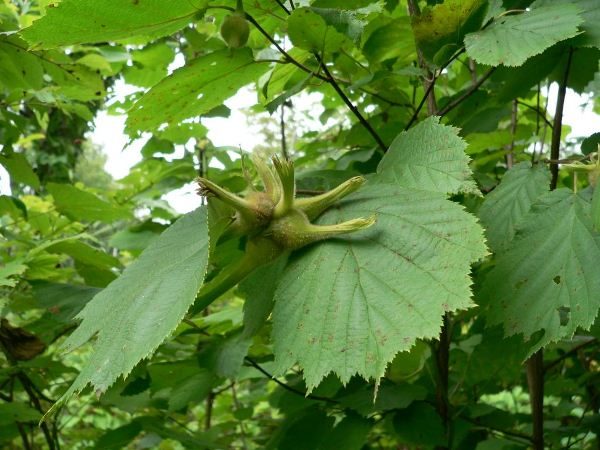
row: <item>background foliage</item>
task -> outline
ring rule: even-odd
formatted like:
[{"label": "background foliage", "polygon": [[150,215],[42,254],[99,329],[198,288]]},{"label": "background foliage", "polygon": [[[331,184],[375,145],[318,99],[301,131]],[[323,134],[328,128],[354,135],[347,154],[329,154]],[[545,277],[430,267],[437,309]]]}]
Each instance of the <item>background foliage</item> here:
[{"label": "background foliage", "polygon": [[[229,49],[218,32],[237,4],[228,0],[124,0],[0,1],[0,163],[9,174],[11,192],[0,196],[0,447],[5,448],[99,448],[447,449],[600,448],[600,397],[597,312],[600,305],[600,196],[597,192],[599,132],[579,141],[567,140],[562,115],[566,95],[584,94],[600,113],[600,4],[595,0],[442,0],[243,0],[250,33],[245,48]],[[212,145],[202,120],[231,114],[223,102],[249,84],[257,96],[248,118],[263,126],[264,143],[255,151],[265,157],[277,155],[294,160],[298,196],[315,196],[354,176],[367,175],[366,185],[317,219],[321,225],[377,214],[376,227],[281,256],[216,297],[205,292],[243,257],[245,240],[219,240],[227,213],[214,201],[180,218],[163,196],[201,175],[238,194],[259,178],[237,149]],[[103,153],[87,140],[97,112],[127,115],[126,131],[132,140],[147,139],[140,160],[123,179],[115,180],[103,171]],[[322,109],[318,127],[293,108],[297,97],[317,93]],[[111,101],[117,80],[136,88],[121,102]],[[559,85],[555,110],[547,110],[550,84]]]}]

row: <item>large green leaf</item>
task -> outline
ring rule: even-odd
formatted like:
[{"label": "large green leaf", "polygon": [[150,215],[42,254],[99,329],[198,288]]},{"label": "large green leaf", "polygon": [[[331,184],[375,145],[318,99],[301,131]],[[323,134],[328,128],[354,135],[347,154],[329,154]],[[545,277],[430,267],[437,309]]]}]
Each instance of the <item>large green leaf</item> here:
[{"label": "large green leaf", "polygon": [[600,306],[600,278],[598,274],[598,263],[600,259],[600,234],[593,231],[589,200],[566,189],[560,189],[544,195],[533,206],[531,212],[521,223],[509,249],[498,257],[496,265],[485,280],[481,295],[490,304],[489,318],[492,323],[502,323],[507,335],[522,333],[527,338],[541,330],[545,331],[543,337],[532,346],[533,352],[549,342],[571,337],[578,327],[586,329],[592,325]]},{"label": "large green leaf", "polygon": [[486,236],[492,250],[497,251],[504,248],[513,238],[516,227],[520,221],[529,211],[532,204],[536,199],[549,190],[550,174],[546,167],[542,165],[536,165],[532,167],[530,163],[522,162],[507,172],[498,187],[487,196],[479,212],[479,216],[486,230]]},{"label": "large green leaf", "polygon": [[195,1],[181,0],[170,1],[167,8],[162,0],[63,0],[55,6],[47,9],[47,13],[22,32],[24,38],[37,48],[50,48],[68,45],[102,42],[114,40],[129,39],[136,36],[142,36],[153,38],[168,35],[184,27],[192,21],[194,16],[207,2],[202,0]]},{"label": "large green leaf", "polygon": [[223,103],[227,99],[233,95],[242,87],[254,81],[269,68],[268,64],[255,62],[250,49],[241,49],[234,52],[227,50],[220,51],[197,58],[185,66],[179,69],[156,85],[133,106],[129,113],[127,124],[127,132],[156,129],[163,123],[174,124],[182,120],[204,114]]},{"label": "large green leaf", "polygon": [[53,196],[54,202],[58,211],[76,220],[99,221],[110,223],[120,219],[124,219],[128,218],[132,215],[128,209],[114,205],[103,200],[91,193],[82,190],[67,184],[48,183],[47,187],[48,191]]},{"label": "large green leaf", "polygon": [[458,129],[453,127],[440,125],[438,117],[431,117],[423,121],[407,132],[402,132],[392,143],[378,166],[378,180],[384,182],[390,182],[404,187],[451,194],[459,192],[479,192],[471,177],[471,172],[468,166],[469,159],[465,152],[466,144],[458,135]]},{"label": "large green leaf", "polygon": [[154,351],[179,323],[194,300],[203,279],[207,264],[208,246],[208,235],[205,209],[201,208],[184,216],[169,228],[142,253],[140,257],[125,270],[122,275],[92,299],[76,317],[83,321],[63,345],[66,350],[73,350],[96,335],[93,353],[74,382],[53,409],[68,400],[71,395],[80,391],[90,383],[98,393],[104,392],[118,377],[127,375],[139,361],[151,355]]},{"label": "large green leaf", "polygon": [[470,264],[486,254],[482,230],[474,218],[459,205],[447,200],[444,193],[422,191],[386,184],[374,183],[340,203],[339,207],[327,212],[318,220],[324,224],[377,214],[377,225],[344,239],[327,241],[304,250],[292,258],[283,275],[275,295],[273,339],[277,370],[280,374],[297,362],[302,366],[308,389],[312,389],[330,372],[336,373],[344,383],[357,373],[365,378],[379,379],[396,353],[410,349],[418,338],[434,338],[439,334],[443,313],[471,307]]},{"label": "large green leaf", "polygon": [[512,66],[518,66],[522,64],[529,58],[542,52],[547,48],[558,42],[575,36],[583,20],[579,14],[579,8],[571,4],[561,2],[550,4],[540,5],[536,2],[527,10],[521,14],[507,15],[497,19],[492,25],[480,31],[466,35],[465,40],[467,54],[480,63],[495,66],[499,65]]}]

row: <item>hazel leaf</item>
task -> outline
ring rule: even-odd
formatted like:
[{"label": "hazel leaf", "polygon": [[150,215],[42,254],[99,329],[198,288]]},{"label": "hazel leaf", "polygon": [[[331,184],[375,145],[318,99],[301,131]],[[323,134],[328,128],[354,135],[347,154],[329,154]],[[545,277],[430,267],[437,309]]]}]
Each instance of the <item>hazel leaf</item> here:
[{"label": "hazel leaf", "polygon": [[152,242],[132,264],[126,268],[122,275],[94,297],[75,318],[83,321],[65,342],[63,348],[69,351],[79,347],[96,335],[93,352],[74,382],[50,411],[54,411],[75,394],[91,383],[97,393],[102,393],[121,376],[126,376],[140,360],[149,357],[179,323],[194,300],[205,275],[208,256],[208,235],[206,210],[202,208],[183,216]]},{"label": "hazel leaf", "polygon": [[584,196],[589,192],[575,194],[567,189],[559,189],[543,196],[533,205],[530,213],[523,219],[509,248],[497,257],[497,263],[486,278],[481,293],[481,299],[490,305],[489,318],[491,323],[503,324],[506,335],[522,334],[526,339],[543,330],[543,336],[532,344],[530,354],[550,342],[571,337],[578,328],[587,329],[592,325],[600,307],[600,280],[597,269],[600,258],[600,234],[593,229],[589,199]]},{"label": "hazel leaf", "polygon": [[276,291],[273,318],[273,335],[276,371],[281,374],[298,362],[303,369],[308,389],[313,389],[327,375],[333,371],[345,384],[355,373],[365,378],[379,379],[396,353],[410,349],[418,339],[434,338],[440,333],[443,313],[471,307],[470,264],[487,254],[482,230],[475,218],[457,204],[447,200],[444,193],[421,191],[394,185],[373,183],[346,198],[322,215],[316,223],[330,224],[373,214],[377,215],[377,223],[368,229],[337,239],[328,240],[293,254]]}]

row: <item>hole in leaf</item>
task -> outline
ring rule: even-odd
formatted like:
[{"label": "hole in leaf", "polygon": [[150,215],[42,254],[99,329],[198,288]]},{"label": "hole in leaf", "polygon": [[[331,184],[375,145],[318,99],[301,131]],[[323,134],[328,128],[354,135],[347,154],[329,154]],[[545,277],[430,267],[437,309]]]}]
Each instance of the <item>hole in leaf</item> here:
[{"label": "hole in leaf", "polygon": [[569,323],[570,317],[570,308],[568,307],[562,306],[558,308],[557,309],[557,310],[559,314],[560,326],[565,326]]},{"label": "hole in leaf", "polygon": [[553,280],[555,284],[560,284],[561,280],[561,277],[558,275],[554,277]]}]

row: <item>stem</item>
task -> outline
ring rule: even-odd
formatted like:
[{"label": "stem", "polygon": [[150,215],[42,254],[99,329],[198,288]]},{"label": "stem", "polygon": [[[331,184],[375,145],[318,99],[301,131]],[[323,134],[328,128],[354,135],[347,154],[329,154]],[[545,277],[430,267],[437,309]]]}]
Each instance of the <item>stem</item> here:
[{"label": "stem", "polygon": [[287,8],[283,3],[281,0],[276,0],[276,2],[285,12],[285,13],[289,15],[290,13],[290,12]]},{"label": "stem", "polygon": [[443,323],[438,343],[435,347],[435,359],[437,372],[436,395],[436,408],[438,413],[442,420],[446,438],[446,445],[436,447],[438,450],[450,448],[451,434],[449,416],[449,400],[448,396],[449,374],[449,361],[450,333],[450,317],[447,312],[443,317]]},{"label": "stem", "polygon": [[537,113],[536,124],[536,136],[539,132],[539,121],[540,117],[551,129],[553,127],[552,122],[550,122],[543,111],[541,111],[539,104],[539,99],[537,99],[537,106],[530,105],[525,102],[515,99],[516,103],[520,105],[524,106],[533,111]]},{"label": "stem", "polygon": [[22,423],[18,422],[16,422],[17,427],[23,444],[23,449],[26,450],[32,450],[27,434]]},{"label": "stem", "polygon": [[495,66],[488,71],[475,83],[461,95],[450,102],[438,111],[438,115],[443,116],[459,105],[465,100],[477,91],[486,80],[493,74],[496,69]]},{"label": "stem", "polygon": [[543,415],[544,399],[544,374],[543,351],[542,349],[532,355],[526,362],[527,379],[529,388],[530,400],[533,424],[533,435],[532,442],[534,450],[544,450],[544,419]]},{"label": "stem", "polygon": [[577,354],[581,350],[589,346],[598,344],[598,339],[593,338],[588,341],[578,345],[563,354],[555,360],[549,363],[544,366],[544,373],[549,371],[566,359],[572,356]]},{"label": "stem", "polygon": [[[529,387],[533,426],[533,446],[534,450],[544,450],[544,419],[543,415],[544,401],[544,370],[543,351],[541,348],[526,361],[527,378]],[[552,132],[551,153],[550,159],[555,161],[559,159],[559,152],[560,146],[563,111],[569,73],[573,50],[574,49],[570,48],[563,80],[559,87],[557,101]],[[551,177],[550,190],[556,189],[558,178],[558,164],[555,162],[550,164]]]},{"label": "stem", "polygon": [[[434,346],[435,365],[437,373],[436,386],[436,410],[442,421],[447,444],[436,447],[436,449],[443,450],[448,449],[451,445],[451,434],[449,416],[449,399],[448,392],[450,339],[450,317],[449,313],[445,313],[443,317],[443,321],[438,344]],[[429,71],[425,60],[420,49],[417,49],[418,63],[421,68],[427,71],[427,78],[423,80],[423,86],[425,94],[413,116],[405,128],[406,131],[417,118],[425,100],[427,101],[428,115],[433,115],[437,113],[437,104],[435,98],[435,92],[433,88],[439,75],[435,76]],[[408,0],[409,15],[412,17],[418,16],[420,12],[418,4],[416,0]],[[463,50],[458,52],[440,69],[439,74],[441,74],[442,70],[461,54]]]},{"label": "stem", "polygon": [[505,156],[505,160],[507,169],[511,169],[514,163],[514,157],[513,153],[515,142],[515,136],[517,127],[517,123],[518,105],[516,98],[512,103],[511,122],[511,141],[507,148],[508,152]]},{"label": "stem", "polygon": [[244,360],[268,378],[273,381],[284,389],[308,399],[316,400],[334,404],[340,403],[336,400],[331,398],[318,396],[310,394],[306,396],[306,393],[287,384],[281,381],[276,378],[270,373],[262,367],[255,361],[249,357],[245,356]]},{"label": "stem", "polygon": [[357,107],[353,104],[343,91],[335,79],[329,71],[326,65],[318,54],[315,55],[323,71],[327,77],[328,81],[340,97],[369,133],[384,153],[387,149],[387,146],[378,134],[360,112]]},{"label": "stem", "polygon": [[[432,83],[426,88],[424,95],[418,105],[414,110],[412,117],[404,128],[404,131],[407,131],[413,124],[417,119],[420,112],[426,101],[433,89],[437,80],[441,74],[443,70],[447,67],[463,53],[465,52],[464,46],[458,51],[439,69],[437,74],[434,75]],[[416,92],[416,88],[413,92],[413,104]]]},{"label": "stem", "polygon": [[204,430],[207,431],[211,428],[212,416],[213,407],[215,395],[211,392],[207,395],[205,406],[206,412],[205,410]]},{"label": "stem", "polygon": [[500,434],[520,439],[529,443],[533,442],[531,436],[521,433],[509,430],[498,428],[492,425],[484,424],[480,423],[477,419],[475,419],[465,416],[460,416],[460,418],[468,422],[478,426],[484,429],[499,433]]},{"label": "stem", "polygon": [[[567,84],[573,52],[573,48],[571,47],[568,54],[565,72],[562,82],[559,87],[552,131],[552,136],[550,156],[550,160],[558,160],[560,148],[564,103],[566,95]],[[552,191],[556,188],[558,180],[558,172],[559,168],[558,164],[550,164],[551,180],[550,186]]]},{"label": "stem", "polygon": [[[248,450],[248,447],[246,437],[246,433],[243,421],[239,420],[239,424],[241,432],[241,436],[242,444],[244,450]],[[240,410],[240,405],[238,400],[234,382],[230,385],[232,394],[232,397],[236,410]]]},{"label": "stem", "polygon": [[248,257],[244,256],[235,266],[223,269],[217,276],[202,285],[198,293],[194,303],[187,316],[193,316],[203,310],[215,300],[234,286],[248,275],[255,267],[251,265]]},{"label": "stem", "polygon": [[[246,19],[255,26],[258,30],[285,58],[288,61],[307,73],[311,74],[317,78],[327,82],[331,85],[351,111],[374,139],[380,148],[385,152],[388,148],[377,133],[361,114],[359,110],[355,107],[340,87],[337,80],[331,74],[318,54],[314,55],[322,68],[325,76],[319,74],[312,70],[293,58],[277,42],[253,17],[246,13]],[[291,9],[294,10],[296,8],[291,0]],[[284,8],[288,15],[292,13]],[[371,96],[376,94],[369,93]],[[279,6],[285,6],[281,4]]]},{"label": "stem", "polygon": [[257,268],[272,261],[281,254],[281,250],[268,240],[264,239],[257,239],[254,241],[248,241],[244,255],[235,265],[229,266],[221,271],[212,279],[202,285],[197,295],[194,303],[188,313],[188,317],[195,315],[204,309],[219,297],[237,284]]},{"label": "stem", "polygon": [[476,65],[474,60],[470,58],[468,58],[467,62],[469,70],[471,74],[472,85],[473,84],[474,86],[477,82],[477,74]]},{"label": "stem", "polygon": [[[425,96],[427,103],[428,113],[430,116],[436,114],[437,110],[437,105],[433,88],[436,81],[436,78],[429,68],[426,62],[421,49],[417,45],[417,56],[419,67],[426,71],[426,76],[423,82],[423,85],[426,92]],[[408,0],[409,17],[416,17],[420,15],[420,9],[416,0]]]},{"label": "stem", "polygon": [[[35,409],[43,415],[44,412],[36,392],[37,388],[34,389],[34,384],[24,371],[20,370],[16,374],[16,378],[18,379],[29,398]],[[40,425],[46,441],[48,445],[48,450],[58,450],[58,443],[53,438],[47,423],[42,421]],[[10,366],[17,366],[17,362],[4,345],[0,343],[0,349],[4,354]]]},{"label": "stem", "polygon": [[[283,49],[279,44],[252,16],[247,13],[245,13],[246,20],[254,25],[261,34],[282,54],[286,61],[296,66],[300,69],[307,73],[312,74],[323,81],[329,81],[327,78],[315,72],[298,61],[296,60]],[[231,10],[231,8],[223,7],[221,9],[227,9]]]}]

